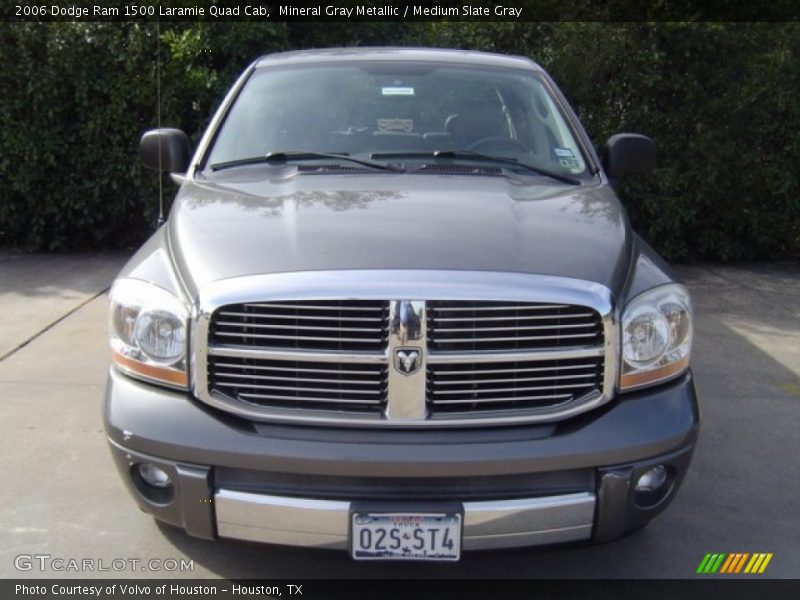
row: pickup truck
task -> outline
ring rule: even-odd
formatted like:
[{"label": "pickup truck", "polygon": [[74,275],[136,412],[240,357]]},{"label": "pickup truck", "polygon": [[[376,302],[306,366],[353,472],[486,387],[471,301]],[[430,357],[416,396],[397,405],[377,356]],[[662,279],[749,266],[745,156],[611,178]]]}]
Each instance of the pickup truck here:
[{"label": "pickup truck", "polygon": [[613,187],[620,179],[655,167],[656,146],[646,135],[614,134],[598,156],[572,109],[545,70],[526,58],[465,51],[403,48],[344,48],[271,54],[254,61],[227,94],[192,154],[186,134],[162,127],[144,134],[139,153],[145,166],[170,175],[180,186],[167,219],[124,267],[110,290],[111,365],[105,398],[105,431],[122,479],[143,511],[194,536],[345,550],[356,560],[459,560],[462,551],[614,539],[643,527],[672,501],[688,469],[698,432],[699,413],[689,361],[693,335],[690,295],[668,266],[633,230]]}]

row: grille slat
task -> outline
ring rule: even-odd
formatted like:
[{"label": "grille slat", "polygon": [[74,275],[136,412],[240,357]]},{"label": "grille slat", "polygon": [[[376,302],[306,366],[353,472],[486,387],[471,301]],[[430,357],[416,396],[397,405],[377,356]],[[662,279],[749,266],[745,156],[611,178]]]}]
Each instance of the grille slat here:
[{"label": "grille slat", "polygon": [[[460,385],[472,385],[475,383],[483,383],[481,384],[493,383],[531,382],[540,381],[551,381],[553,377],[521,377],[519,378],[489,379],[482,379],[470,381],[461,379],[459,380],[437,381],[437,385],[441,386]],[[593,373],[587,373],[587,374],[559,376],[559,380],[570,379],[580,379],[593,378],[597,375]]]},{"label": "grille slat", "polygon": [[252,327],[258,329],[298,330],[305,331],[349,331],[374,332],[374,328],[362,327],[341,327],[319,326],[297,325],[279,325],[269,324],[241,323],[226,321],[219,321],[217,326],[230,326],[244,328]]},{"label": "grille slat", "polygon": [[[292,315],[278,314],[262,315],[252,312],[217,311],[218,316],[244,317],[254,319],[260,318],[271,319],[278,319],[303,321],[304,320],[323,321],[342,322],[341,316],[329,316],[317,314],[313,315]],[[346,322],[366,322],[379,323],[385,318],[381,317],[357,317],[347,316]]]},{"label": "grille slat", "polygon": [[[515,392],[526,391],[536,391],[562,389],[578,389],[587,387],[585,382],[580,384],[564,384],[537,386],[513,386],[497,388],[469,388],[453,390],[452,389],[444,390],[433,390],[434,396],[439,395],[475,394],[477,392],[484,394]],[[588,387],[592,387],[590,382]],[[435,397],[434,402],[438,401]]]},{"label": "grille slat", "polygon": [[489,302],[479,303],[473,303],[469,301],[455,301],[453,302],[434,302],[430,304],[436,305],[436,310],[444,312],[465,311],[501,311],[538,310],[547,310],[563,308],[569,308],[569,305],[549,304],[539,305],[531,304],[506,305],[499,303],[493,303]]},{"label": "grille slat", "polygon": [[343,342],[347,342],[359,344],[367,344],[374,343],[374,340],[370,338],[359,338],[339,337],[333,338],[322,336],[309,336],[299,335],[293,336],[289,335],[265,334],[226,332],[221,332],[217,331],[216,335],[228,337],[235,337],[247,340],[251,339],[290,340],[314,342],[326,342],[332,339],[339,343]]},{"label": "grille slat", "polygon": [[[477,320],[473,315],[468,317],[437,317],[437,321],[440,323],[447,322],[467,322]],[[521,315],[516,317],[516,320],[520,321],[553,319],[553,317],[549,315]],[[567,314],[559,316],[562,319],[591,318],[595,316],[591,313],[578,313],[576,314]],[[489,317],[481,316],[480,319],[482,322],[489,321],[503,321],[508,319],[508,316],[499,316]]]},{"label": "grille slat", "polygon": [[[543,335],[539,336],[520,336],[488,337],[459,338],[452,340],[448,340],[437,342],[440,344],[470,344],[490,342],[507,342],[534,341],[539,340],[544,341],[569,339],[592,338],[597,336],[596,332],[580,334]],[[439,333],[450,333],[445,331]]]},{"label": "grille slat", "polygon": [[[339,400],[329,398],[307,397],[287,396],[283,396],[271,394],[240,393],[238,397],[248,399],[246,398],[270,401],[288,401],[311,402],[332,404],[342,404]],[[370,405],[375,406],[381,405],[379,401],[355,399],[349,399],[348,404]]]},{"label": "grille slat", "polygon": [[[299,382],[326,383],[331,383],[353,385],[365,384],[363,381],[354,379],[333,379],[302,377],[291,377],[273,376],[255,375],[249,374],[247,379],[258,381],[276,381]],[[230,373],[216,372],[216,378],[241,378],[241,373]]]},{"label": "grille slat", "polygon": [[506,331],[530,331],[572,329],[577,329],[581,328],[594,327],[594,323],[578,324],[567,324],[555,326],[549,325],[532,326],[524,325],[508,327],[455,328],[443,327],[439,326],[437,330],[439,334],[446,333],[466,333]]},{"label": "grille slat", "polygon": [[[269,366],[251,365],[253,364],[247,366],[248,370],[265,371],[293,372],[316,373],[324,373],[345,374],[354,375],[363,374],[363,372],[358,370],[339,370],[326,368],[322,367],[318,368],[299,368],[276,366]],[[215,363],[218,368],[221,367],[240,368],[242,365],[218,362],[220,363]]]},{"label": "grille slat", "polygon": [[307,392],[315,392],[328,391],[343,395],[357,394],[360,395],[374,395],[374,391],[361,389],[343,389],[339,387],[335,387],[325,390],[325,388],[297,386],[267,385],[248,383],[250,382],[217,382],[217,387],[225,387],[239,389],[253,389],[286,391]]},{"label": "grille slat", "polygon": [[473,405],[490,403],[511,402],[524,402],[550,400],[556,400],[563,401],[572,398],[572,394],[561,394],[557,395],[544,395],[515,397],[484,398],[480,400],[468,399],[451,399],[438,401],[437,404],[442,405],[449,405],[447,406],[469,404]]},{"label": "grille slat", "polygon": [[489,374],[512,373],[545,372],[556,372],[564,370],[591,369],[596,369],[596,363],[589,363],[587,364],[575,364],[550,367],[534,367],[498,369],[496,368],[479,368],[484,365],[477,365],[473,370],[463,369],[456,371],[438,370],[434,368],[429,369],[429,373],[431,373],[435,376],[460,375],[478,375]]},{"label": "grille slat", "polygon": [[247,303],[242,306],[253,308],[264,308],[292,310],[342,312],[357,311],[369,311],[376,307],[369,305],[374,303],[367,303],[362,306],[344,305],[333,304],[329,305],[319,304],[313,304],[305,302],[299,302],[297,303],[287,303],[283,304],[275,303]]}]

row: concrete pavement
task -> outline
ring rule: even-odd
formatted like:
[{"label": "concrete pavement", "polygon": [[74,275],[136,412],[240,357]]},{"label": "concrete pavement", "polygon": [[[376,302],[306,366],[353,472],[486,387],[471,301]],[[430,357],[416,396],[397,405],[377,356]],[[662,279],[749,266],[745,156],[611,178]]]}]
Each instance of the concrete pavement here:
[{"label": "concrete pavement", "polygon": [[800,421],[800,265],[703,266],[679,268],[692,291],[696,309],[696,342],[692,361],[704,418],[692,468],[674,504],[640,533],[606,545],[469,554],[455,565],[364,564],[351,562],[343,552],[311,551],[226,541],[210,542],[194,539],[139,512],[118,477],[105,444],[101,418],[102,393],[107,365],[105,290],[125,257],[25,257],[0,254],[0,310],[6,358],[0,360],[0,470],[4,479],[0,491],[0,577],[89,576],[81,573],[15,569],[15,556],[42,553],[55,558],[102,559],[107,566],[114,559],[192,559],[193,570],[166,573],[127,568],[99,576],[271,578],[330,577],[457,578],[572,577],[692,577],[705,552],[774,552],[767,574],[774,577],[800,577],[800,511],[800,461],[797,457]]},{"label": "concrete pavement", "polygon": [[0,306],[3,310],[0,319],[2,334],[0,338],[0,360],[57,321],[84,304],[107,287],[109,282],[124,263],[126,257],[121,254],[87,255],[25,255],[17,252],[0,249]]}]

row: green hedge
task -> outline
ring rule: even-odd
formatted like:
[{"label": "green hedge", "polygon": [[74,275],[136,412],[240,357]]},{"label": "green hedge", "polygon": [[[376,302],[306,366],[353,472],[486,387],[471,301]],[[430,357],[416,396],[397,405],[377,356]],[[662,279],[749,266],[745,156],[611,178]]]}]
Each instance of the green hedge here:
[{"label": "green hedge", "polygon": [[[653,136],[660,146],[660,167],[650,176],[626,182],[621,192],[635,226],[663,254],[672,260],[797,258],[800,253],[800,101],[800,27],[797,23],[699,24],[661,23],[436,23],[412,24],[355,24],[223,23],[162,24],[160,32],[162,63],[162,123],[185,129],[195,141],[223,93],[246,64],[261,53],[291,48],[351,44],[409,44],[483,49],[530,56],[547,68],[569,97],[598,147],[615,131],[637,131]],[[0,24],[0,83],[5,93],[0,108],[0,246],[19,246],[33,251],[124,247],[139,243],[152,230],[156,209],[157,176],[142,170],[137,159],[138,137],[156,123],[155,77],[156,31],[153,24]]]}]

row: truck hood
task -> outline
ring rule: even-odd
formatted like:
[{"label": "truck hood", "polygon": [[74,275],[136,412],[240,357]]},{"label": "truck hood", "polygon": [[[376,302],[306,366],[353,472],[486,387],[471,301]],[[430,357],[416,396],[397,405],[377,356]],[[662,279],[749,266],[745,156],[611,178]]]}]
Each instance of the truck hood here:
[{"label": "truck hood", "polygon": [[627,218],[613,191],[606,185],[572,186],[538,177],[507,177],[395,174],[300,174],[291,169],[248,168],[214,175],[214,181],[187,181],[181,188],[170,216],[168,235],[178,270],[193,294],[212,281],[238,276],[287,272],[374,269],[429,269],[510,272],[570,277],[602,284],[616,293],[621,286],[630,261],[632,234]]}]

